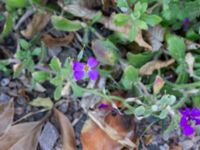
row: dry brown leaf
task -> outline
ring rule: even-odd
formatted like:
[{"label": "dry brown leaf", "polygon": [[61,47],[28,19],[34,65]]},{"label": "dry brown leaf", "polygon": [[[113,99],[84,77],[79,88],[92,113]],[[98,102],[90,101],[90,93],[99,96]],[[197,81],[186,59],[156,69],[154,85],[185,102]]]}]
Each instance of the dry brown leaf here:
[{"label": "dry brown leaf", "polygon": [[164,35],[165,31],[164,28],[158,25],[150,28],[149,29],[147,33],[149,42],[151,43],[152,49],[153,51],[157,51],[161,48],[163,44],[162,43],[164,39]]},{"label": "dry brown leaf", "polygon": [[11,100],[7,103],[0,103],[0,137],[6,130],[6,129],[10,127],[12,123],[14,114],[14,110],[13,101]]},{"label": "dry brown leaf", "polygon": [[65,46],[73,41],[74,37],[74,35],[75,34],[71,33],[70,34],[64,37],[55,38],[48,34],[45,34],[43,35],[41,40],[44,42],[46,46],[50,48],[55,47]]},{"label": "dry brown leaf", "polygon": [[74,131],[72,126],[69,120],[66,116],[56,109],[54,109],[55,119],[56,117],[57,122],[60,127],[63,143],[64,150],[76,150],[76,143]]},{"label": "dry brown leaf", "polygon": [[[63,8],[63,10],[64,10],[76,16],[86,19],[92,19],[97,13],[97,11],[90,10],[84,7],[77,4],[67,5],[63,6],[63,4],[58,2],[59,6]],[[130,24],[129,24],[122,26],[116,26],[113,22],[112,15],[111,17],[107,17],[103,16],[99,21],[101,23],[107,28],[114,31],[122,33],[127,37],[128,37],[130,30]],[[152,50],[152,48],[148,43],[144,41],[141,30],[138,30],[138,33],[135,39],[135,42],[140,46],[145,48],[149,50]]]},{"label": "dry brown leaf", "polygon": [[133,117],[134,116],[127,116],[121,115],[113,116],[111,112],[107,115],[105,117],[103,121],[96,113],[89,112],[88,114],[91,119],[88,119],[85,124],[81,132],[81,140],[83,147],[84,150],[103,150],[101,149],[110,150],[119,150],[123,148],[125,147],[123,146],[129,147],[129,149],[137,148],[136,147],[136,145],[130,140],[134,138],[135,130],[135,123]]},{"label": "dry brown leaf", "polygon": [[153,92],[154,94],[158,94],[163,87],[165,83],[163,79],[158,75],[157,77],[156,75],[156,79],[154,81],[153,88]]},{"label": "dry brown leaf", "polygon": [[31,38],[34,34],[42,30],[48,23],[50,19],[52,14],[48,12],[42,13],[40,12],[36,12],[38,13],[34,14],[32,21],[30,22],[25,30],[21,31],[21,34],[25,37],[27,38]]},{"label": "dry brown leaf", "polygon": [[167,67],[175,62],[175,60],[173,59],[171,59],[166,61],[154,60],[149,62],[142,66],[139,71],[140,75],[150,75],[154,72],[153,71],[163,68]]},{"label": "dry brown leaf", "polygon": [[182,146],[178,145],[174,145],[169,149],[172,150],[183,150]]},{"label": "dry brown leaf", "polygon": [[153,135],[149,134],[148,134],[144,136],[144,144],[147,145],[151,144],[153,139]]},{"label": "dry brown leaf", "polygon": [[40,133],[44,120],[42,120],[40,121],[28,123],[23,123],[16,125],[12,126],[7,132],[0,137],[0,148],[2,148],[2,150],[36,150],[38,143],[38,137]]}]

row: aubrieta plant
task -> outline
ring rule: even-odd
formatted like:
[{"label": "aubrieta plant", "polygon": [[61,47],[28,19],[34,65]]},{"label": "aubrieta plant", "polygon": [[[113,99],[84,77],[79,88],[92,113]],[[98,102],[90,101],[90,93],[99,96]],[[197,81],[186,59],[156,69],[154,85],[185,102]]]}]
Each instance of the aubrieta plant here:
[{"label": "aubrieta plant", "polygon": [[[104,14],[100,11],[89,19],[83,19],[77,15],[74,21],[72,15],[63,12],[60,16],[56,5],[56,10],[52,7],[46,6],[37,0],[4,0],[7,11],[3,17],[6,19],[3,31],[0,36],[0,39],[9,34],[18,17],[23,14],[17,14],[23,12],[24,8],[33,8],[36,13],[41,7],[44,11],[47,9],[52,11],[51,22],[52,27],[60,32],[64,32],[64,34],[71,32],[77,32],[79,36],[79,30],[82,30],[83,37],[81,41],[82,49],[77,58],[72,58],[68,57],[62,63],[58,56],[51,58],[47,57],[47,49],[44,43],[41,44],[40,37],[35,37],[29,41],[22,39],[18,40],[18,49],[14,57],[14,63],[18,64],[14,66],[13,74],[14,78],[18,78],[23,73],[31,78],[31,90],[39,84],[43,84],[46,81],[52,85],[54,89],[54,100],[59,100],[63,97],[62,92],[67,83],[72,90],[74,95],[78,97],[82,96],[85,91],[100,96],[105,100],[111,101],[116,100],[121,101],[123,108],[123,113],[134,114],[137,119],[147,118],[153,116],[160,120],[171,120],[168,130],[172,130],[177,128],[182,130],[183,135],[190,136],[195,134],[195,127],[200,125],[200,96],[199,92],[200,82],[200,55],[198,49],[191,51],[185,43],[189,39],[199,40],[200,31],[198,19],[200,15],[200,0],[184,0],[180,1],[176,0],[116,0],[116,8],[111,16],[105,16],[113,19],[112,25],[129,29],[128,41],[126,38],[118,37],[111,33],[105,38],[101,35],[94,24],[100,21]],[[158,24],[160,25],[152,37],[154,43],[160,43],[163,49],[158,49],[154,51],[145,51],[141,46],[138,50],[132,42],[136,38],[138,31],[147,29]],[[157,59],[161,61],[173,59],[174,63],[169,67],[154,70],[149,76],[141,75],[140,71],[141,67],[148,63]],[[97,81],[101,77],[106,77],[108,81],[104,90],[98,89],[88,89],[82,86],[80,80],[91,81],[89,80]],[[130,94],[130,98],[125,99],[117,96],[113,96],[108,92],[116,89],[124,91]],[[5,60],[0,60],[0,71],[8,72],[9,61]],[[106,103],[99,104],[99,109],[112,109],[112,107]],[[87,48],[91,49],[92,54],[88,57],[83,54]],[[192,63],[189,64],[185,61],[189,52],[191,57]],[[182,37],[175,35],[176,31],[183,33],[187,37]],[[94,34],[95,40],[91,42],[90,41]],[[155,80],[156,76],[160,77]],[[150,68],[155,66],[148,66]]]}]

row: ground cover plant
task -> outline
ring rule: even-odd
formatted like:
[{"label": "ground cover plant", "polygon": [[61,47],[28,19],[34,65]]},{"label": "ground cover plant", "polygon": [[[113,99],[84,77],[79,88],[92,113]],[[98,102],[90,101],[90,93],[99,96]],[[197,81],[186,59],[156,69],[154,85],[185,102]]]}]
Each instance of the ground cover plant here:
[{"label": "ground cover plant", "polygon": [[194,0],[2,0],[0,4],[0,133],[0,150],[37,150],[74,150],[78,149],[89,150],[121,150],[125,149],[152,150],[181,150],[200,149],[200,59],[199,45],[200,29],[199,23],[200,11],[200,0]]}]

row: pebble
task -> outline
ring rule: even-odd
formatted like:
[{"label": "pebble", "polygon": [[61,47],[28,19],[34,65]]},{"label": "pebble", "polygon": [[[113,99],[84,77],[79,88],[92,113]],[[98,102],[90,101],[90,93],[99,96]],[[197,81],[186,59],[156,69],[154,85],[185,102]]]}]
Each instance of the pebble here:
[{"label": "pebble", "polygon": [[0,96],[0,102],[5,103],[9,101],[10,100],[10,96],[7,95],[3,93],[1,93]]},{"label": "pebble", "polygon": [[54,126],[54,125],[49,122],[48,121],[45,125],[43,130],[39,138],[39,143],[42,150],[53,150],[53,148],[59,136],[59,134],[57,130]]},{"label": "pebble", "polygon": [[59,106],[59,110],[64,113],[66,113],[68,109],[68,103],[64,103]]},{"label": "pebble", "polygon": [[1,85],[2,86],[6,86],[10,83],[10,79],[6,78],[5,78],[3,79],[2,79],[0,83]]}]

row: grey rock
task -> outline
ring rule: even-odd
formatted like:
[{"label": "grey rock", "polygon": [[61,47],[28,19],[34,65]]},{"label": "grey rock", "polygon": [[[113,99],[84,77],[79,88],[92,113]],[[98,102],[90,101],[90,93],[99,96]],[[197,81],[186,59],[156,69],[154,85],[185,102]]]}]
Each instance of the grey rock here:
[{"label": "grey rock", "polygon": [[2,86],[6,86],[10,83],[10,79],[6,78],[5,78],[3,79],[2,79],[0,83],[1,85]]},{"label": "grey rock", "polygon": [[54,125],[49,122],[48,121],[45,125],[44,129],[43,129],[42,133],[39,138],[39,143],[42,150],[53,150],[55,144],[57,140],[59,135],[57,130],[54,126]]},{"label": "grey rock", "polygon": [[10,96],[7,95],[3,93],[1,93],[0,96],[0,102],[5,103],[9,101],[10,100]]}]

